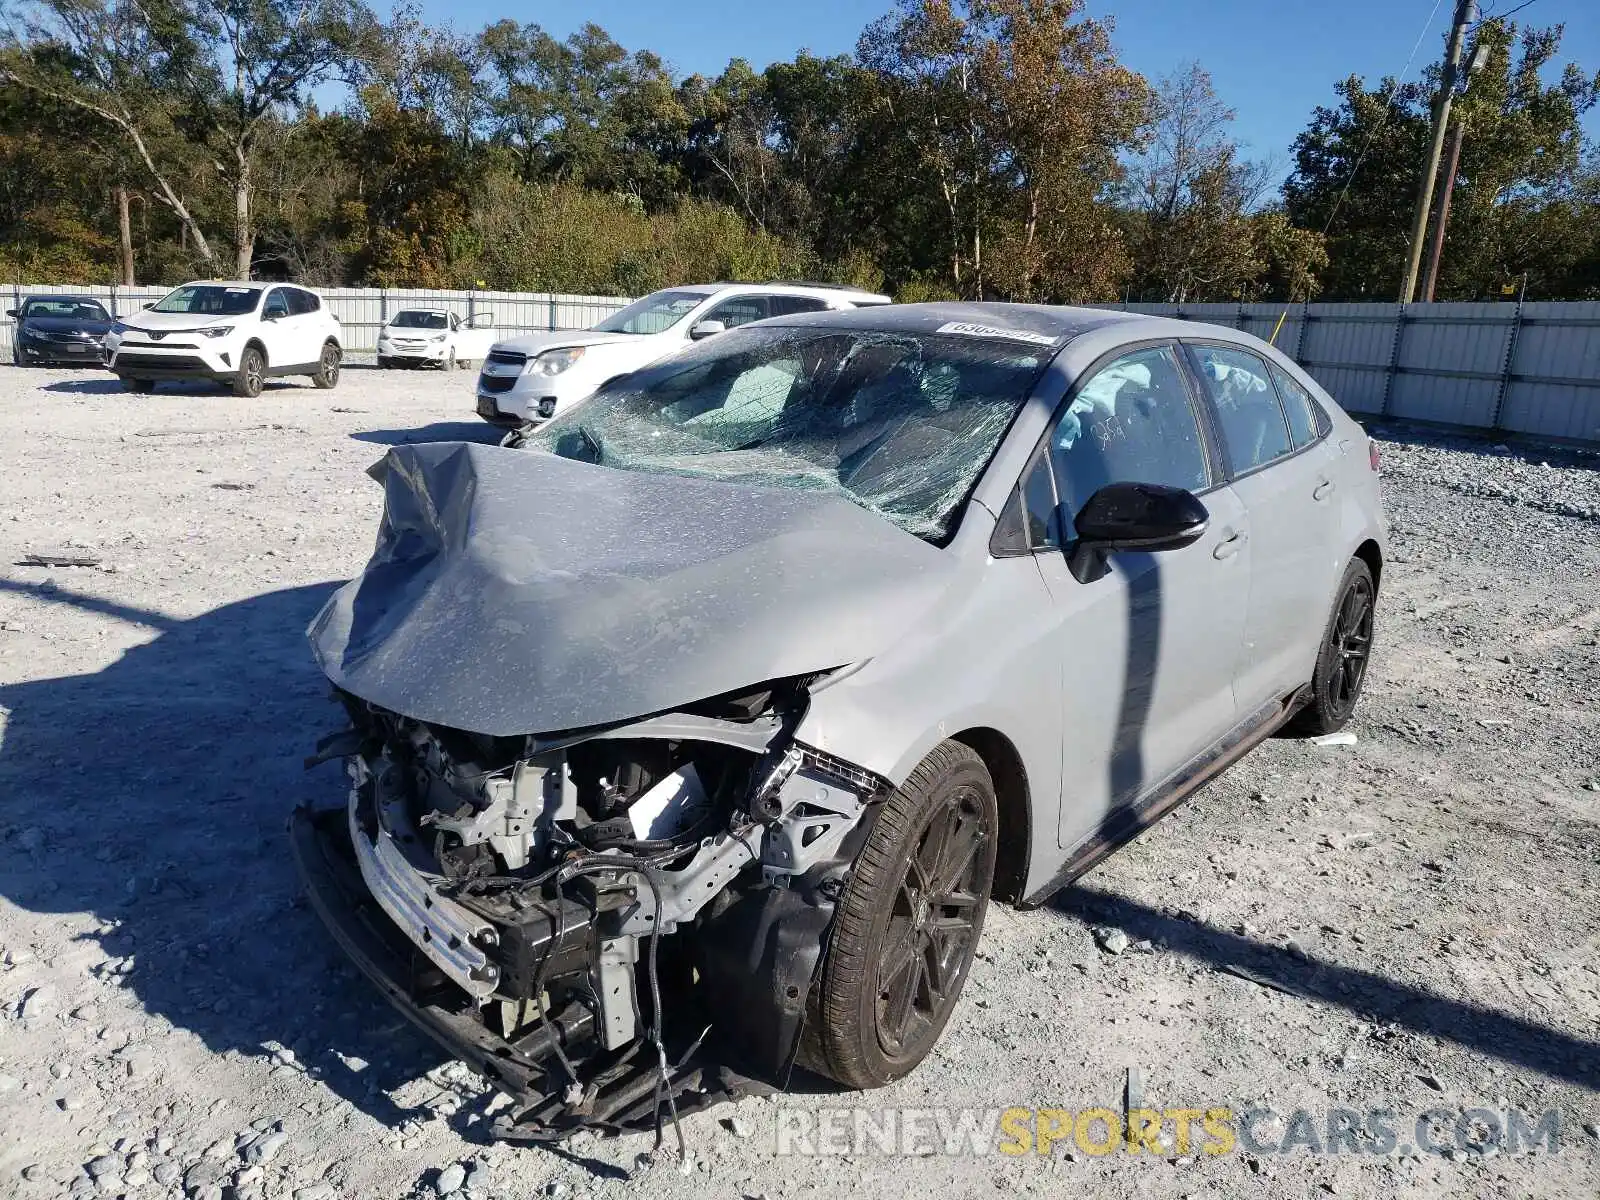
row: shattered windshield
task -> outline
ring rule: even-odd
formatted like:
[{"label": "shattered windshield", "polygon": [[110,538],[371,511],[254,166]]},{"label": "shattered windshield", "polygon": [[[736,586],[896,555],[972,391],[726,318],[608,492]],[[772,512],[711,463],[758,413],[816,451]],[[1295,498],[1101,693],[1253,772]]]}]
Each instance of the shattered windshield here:
[{"label": "shattered windshield", "polygon": [[632,303],[593,326],[596,331],[641,335],[660,333],[676,324],[707,299],[707,293],[683,291],[664,291],[654,293]]},{"label": "shattered windshield", "polygon": [[953,533],[956,515],[1052,355],[1053,347],[983,336],[762,326],[729,332],[639,372],[525,436],[523,446],[614,468],[835,492],[922,538],[940,543]]}]

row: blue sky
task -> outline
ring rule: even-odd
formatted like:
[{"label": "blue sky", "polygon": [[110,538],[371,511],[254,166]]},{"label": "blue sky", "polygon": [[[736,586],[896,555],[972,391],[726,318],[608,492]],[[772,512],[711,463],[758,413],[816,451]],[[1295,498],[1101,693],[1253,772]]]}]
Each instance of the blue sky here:
[{"label": "blue sky", "polygon": [[[1348,0],[1335,4],[1290,0],[1089,0],[1092,14],[1115,17],[1117,47],[1127,64],[1154,79],[1193,59],[1211,70],[1222,98],[1237,111],[1236,133],[1254,158],[1274,158],[1285,175],[1290,167],[1289,147],[1317,104],[1331,102],[1333,82],[1354,71],[1371,81],[1401,71],[1435,0]],[[427,17],[465,33],[502,18],[536,22],[561,37],[588,21],[597,22],[628,49],[652,48],[682,73],[716,73],[735,55],[760,67],[804,49],[824,55],[850,51],[865,24],[892,6],[892,0],[767,0],[744,4],[619,0],[555,4],[539,0],[510,8],[479,0],[422,0]],[[1600,71],[1600,25],[1591,0],[1536,0],[1516,20],[1567,26],[1562,56]],[[1453,0],[1441,0],[1411,71],[1412,78],[1429,57],[1439,57]],[[1483,0],[1485,13],[1508,9],[1521,0]],[[1600,120],[1593,113],[1586,125],[1592,137],[1600,134]]]}]

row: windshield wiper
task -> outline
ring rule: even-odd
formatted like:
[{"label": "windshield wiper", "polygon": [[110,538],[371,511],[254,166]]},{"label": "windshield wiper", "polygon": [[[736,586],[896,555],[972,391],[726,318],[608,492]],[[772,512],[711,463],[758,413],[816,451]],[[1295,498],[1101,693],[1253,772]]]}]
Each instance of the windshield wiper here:
[{"label": "windshield wiper", "polygon": [[585,424],[579,424],[576,431],[592,451],[597,465],[603,463],[604,453],[604,448],[601,438],[596,434]]}]

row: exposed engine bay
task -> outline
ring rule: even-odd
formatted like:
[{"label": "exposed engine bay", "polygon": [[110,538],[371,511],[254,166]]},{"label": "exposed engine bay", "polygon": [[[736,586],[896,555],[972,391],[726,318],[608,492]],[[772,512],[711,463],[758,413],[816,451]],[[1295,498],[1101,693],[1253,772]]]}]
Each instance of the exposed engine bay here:
[{"label": "exposed engine bay", "polygon": [[[526,1141],[559,1137],[583,1127],[660,1129],[679,1112],[753,1090],[782,1086],[799,1053],[808,999],[842,884],[888,782],[794,740],[806,703],[807,676],[634,722],[559,735],[493,736],[430,725],[339,692],[353,728],[324,739],[310,764],[343,756],[350,782],[347,811],[296,814],[325,846],[333,838],[350,857],[366,892],[410,947],[404,970],[375,965],[342,936],[358,963],[413,1017],[510,1095],[515,1104],[496,1124],[497,1135]],[[302,867],[314,851],[296,829]],[[326,914],[334,902],[311,895]]]}]

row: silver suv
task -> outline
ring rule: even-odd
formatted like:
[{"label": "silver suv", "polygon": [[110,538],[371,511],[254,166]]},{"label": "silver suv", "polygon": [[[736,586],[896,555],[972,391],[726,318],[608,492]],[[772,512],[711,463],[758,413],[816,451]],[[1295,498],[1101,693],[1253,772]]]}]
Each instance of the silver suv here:
[{"label": "silver suv", "polygon": [[349,756],[347,804],[297,814],[294,837],[312,899],[349,951],[401,1009],[515,1098],[501,1134],[549,1138],[583,1125],[630,1126],[761,1083],[780,1086],[796,1060],[854,1088],[880,1086],[913,1070],[934,1046],[963,988],[991,898],[1034,907],[1279,728],[1326,734],[1349,720],[1366,672],[1385,551],[1375,452],[1366,435],[1292,360],[1235,330],[1104,311],[996,305],[918,305],[794,316],[729,332],[639,373],[509,447],[421,444],[390,450],[380,540],[366,572],[333,596],[309,636],[351,719],[324,752]]}]

